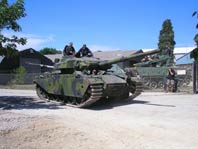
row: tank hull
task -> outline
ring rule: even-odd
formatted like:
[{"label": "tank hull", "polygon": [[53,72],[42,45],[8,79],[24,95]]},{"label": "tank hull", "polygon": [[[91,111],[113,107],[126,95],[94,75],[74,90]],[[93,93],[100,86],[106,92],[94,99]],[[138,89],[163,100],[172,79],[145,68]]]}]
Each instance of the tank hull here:
[{"label": "tank hull", "polygon": [[158,53],[159,49],[143,53],[139,53],[125,57],[121,57],[111,60],[101,60],[97,58],[91,57],[86,57],[78,58],[73,55],[71,56],[65,56],[58,62],[53,66],[53,71],[39,76],[33,81],[36,85],[36,90],[38,95],[41,99],[54,100],[59,101],[68,105],[75,107],[82,108],[87,107],[93,104],[99,100],[108,99],[113,99],[128,100],[132,99],[141,93],[143,89],[142,83],[133,78],[127,76],[123,70],[118,67],[114,71],[113,69],[116,63],[123,62],[134,59],[143,57],[143,56],[151,54]]},{"label": "tank hull", "polygon": [[[139,74],[141,77],[146,87],[151,89],[164,88],[165,80],[166,82],[167,70],[171,67],[167,67],[165,66],[163,67],[142,67],[130,68],[132,69],[136,69]],[[191,75],[191,71],[186,69],[187,68],[174,67],[175,72],[176,70],[176,74],[177,86],[179,87],[186,86],[190,84],[192,76]]]},{"label": "tank hull", "polygon": [[[58,101],[71,106],[81,108],[85,108],[90,106],[99,100],[113,99],[126,100],[133,99],[129,95],[129,94],[133,95],[133,97],[138,95],[142,92],[143,88],[142,84],[140,84],[137,88],[136,86],[138,85],[133,82],[129,85],[129,81],[128,83],[127,80],[121,78],[113,75],[95,75],[79,76],[73,77],[76,75],[56,74],[49,74],[51,75],[46,74],[38,77],[33,81],[36,85],[37,94],[41,99]],[[133,85],[134,87],[131,86]]]}]

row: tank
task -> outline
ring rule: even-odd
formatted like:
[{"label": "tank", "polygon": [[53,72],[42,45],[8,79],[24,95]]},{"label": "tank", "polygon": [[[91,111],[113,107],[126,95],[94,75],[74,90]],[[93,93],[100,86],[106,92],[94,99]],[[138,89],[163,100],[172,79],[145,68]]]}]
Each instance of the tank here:
[{"label": "tank", "polygon": [[85,108],[90,106],[96,102],[100,100],[119,99],[125,100],[129,100],[136,96],[140,95],[143,89],[142,82],[136,78],[132,77],[128,77],[123,70],[116,65],[117,63],[140,57],[144,57],[146,55],[157,53],[160,51],[158,50],[151,51],[139,54],[135,54],[127,57],[123,57],[116,59],[105,61],[92,57],[86,57],[78,58],[71,56],[64,56],[61,61],[54,64],[52,72],[45,73],[35,78],[34,82],[36,85],[36,91],[38,96],[42,99],[52,100],[59,101],[67,105],[79,108]]},{"label": "tank", "polygon": [[170,57],[165,56],[161,56],[157,58],[155,58],[152,60],[135,64],[134,67],[124,69],[128,72],[130,72],[131,75],[135,75],[131,73],[137,70],[137,72],[141,78],[144,83],[145,87],[152,89],[163,88],[166,79],[167,71],[170,68],[175,68],[173,69],[177,72],[176,73],[177,86],[180,87],[189,85],[192,80],[190,79],[192,78],[190,69],[184,68],[178,66],[174,66],[174,65],[169,63],[169,61]]}]

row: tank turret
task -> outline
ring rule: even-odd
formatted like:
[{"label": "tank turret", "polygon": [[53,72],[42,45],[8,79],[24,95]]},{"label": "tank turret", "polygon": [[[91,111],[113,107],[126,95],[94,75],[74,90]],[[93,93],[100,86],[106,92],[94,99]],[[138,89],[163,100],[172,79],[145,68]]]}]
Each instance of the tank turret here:
[{"label": "tank turret", "polygon": [[125,57],[117,58],[117,59],[101,61],[100,59],[94,58],[87,58],[86,60],[82,58],[77,58],[69,56],[65,56],[59,64],[58,62],[55,66],[55,69],[59,69],[60,70],[65,69],[69,69],[74,68],[72,69],[83,71],[81,70],[90,69],[96,69],[105,70],[111,68],[111,65],[114,64],[121,62],[122,62],[139,58],[149,55],[150,55],[161,52],[159,51],[161,50],[152,50],[154,51],[143,52],[145,53],[140,53],[132,55]]},{"label": "tank turret", "polygon": [[41,99],[56,100],[71,106],[76,107],[82,108],[87,107],[93,104],[99,100],[105,100],[118,99],[123,100],[128,99],[128,100],[132,99],[136,96],[140,95],[143,89],[142,82],[136,78],[128,77],[123,70],[114,64],[143,57],[147,55],[155,54],[160,52],[160,50],[155,50],[147,52],[138,54],[136,54],[107,61],[103,61],[97,58],[91,57],[85,57],[79,58],[68,56],[63,57],[60,62],[56,63],[52,72],[46,73],[39,76],[33,81],[36,85],[36,90],[38,95]]},{"label": "tank turret", "polygon": [[107,66],[121,62],[122,62],[135,59],[144,57],[145,56],[155,54],[160,52],[161,51],[157,49],[155,50],[142,53],[140,53],[132,55],[125,57],[123,57],[107,61],[104,61],[99,63],[100,67],[104,67]]}]

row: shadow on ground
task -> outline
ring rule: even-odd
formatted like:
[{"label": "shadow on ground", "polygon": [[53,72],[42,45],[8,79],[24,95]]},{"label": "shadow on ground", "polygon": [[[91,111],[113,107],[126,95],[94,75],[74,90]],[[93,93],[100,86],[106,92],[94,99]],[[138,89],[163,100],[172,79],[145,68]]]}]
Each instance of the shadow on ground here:
[{"label": "shadow on ground", "polygon": [[56,104],[49,102],[39,100],[31,97],[21,96],[0,96],[0,109],[6,110],[13,109],[21,110],[22,109],[60,109],[60,104]]},{"label": "shadow on ground", "polygon": [[[19,110],[26,109],[61,109],[65,107],[61,107],[61,104],[59,103],[43,101],[39,99],[31,97],[25,96],[0,96],[0,109],[5,110],[15,109]],[[91,110],[99,110],[114,109],[112,108],[117,107],[124,106],[134,104],[142,104],[152,106],[159,106],[172,107],[176,107],[173,105],[166,105],[150,103],[149,101],[137,100],[132,100],[134,99],[128,100],[109,100],[105,99],[97,102],[91,106],[86,109]]]},{"label": "shadow on ground", "polygon": [[172,108],[177,106],[173,105],[169,105],[159,104],[150,103],[149,101],[137,100],[127,100],[129,101],[123,100],[101,100],[103,101],[99,101],[90,107],[89,109],[94,110],[100,110],[111,109],[115,107],[117,107],[129,105],[134,104],[134,105],[137,104],[142,104],[150,106],[157,106],[170,107]]}]

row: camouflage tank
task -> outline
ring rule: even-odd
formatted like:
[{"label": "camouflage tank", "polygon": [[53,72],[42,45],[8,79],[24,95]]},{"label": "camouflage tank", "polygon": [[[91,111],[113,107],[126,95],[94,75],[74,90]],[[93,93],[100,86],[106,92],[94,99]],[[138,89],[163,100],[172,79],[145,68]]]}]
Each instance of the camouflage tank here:
[{"label": "camouflage tank", "polygon": [[[134,67],[124,69],[126,70],[126,71],[131,73],[132,76],[132,72],[136,71],[139,75],[144,83],[145,87],[152,88],[150,89],[163,88],[166,79],[165,79],[169,68],[174,68],[175,72],[176,70],[176,74],[177,86],[179,87],[189,85],[191,81],[192,76],[191,75],[191,70],[189,69],[184,68],[176,66],[174,66],[171,64],[169,62],[170,57],[166,56],[161,56],[157,58],[152,60],[135,64]],[[134,74],[133,75],[134,77]]]},{"label": "camouflage tank", "polygon": [[107,61],[103,61],[99,59],[92,57],[88,57],[78,58],[70,56],[64,56],[61,61],[55,64],[52,72],[46,73],[39,76],[33,81],[36,85],[36,90],[38,95],[41,99],[56,100],[71,106],[81,108],[87,107],[99,100],[112,99],[118,98],[121,99],[132,99],[129,97],[138,95],[143,91],[142,83],[136,79],[127,76],[122,69],[112,64],[120,62],[126,61],[130,59],[134,59],[138,57],[142,57],[146,55],[159,52],[159,50],[155,50],[141,54],[137,54],[127,57],[123,57],[116,59]]}]

